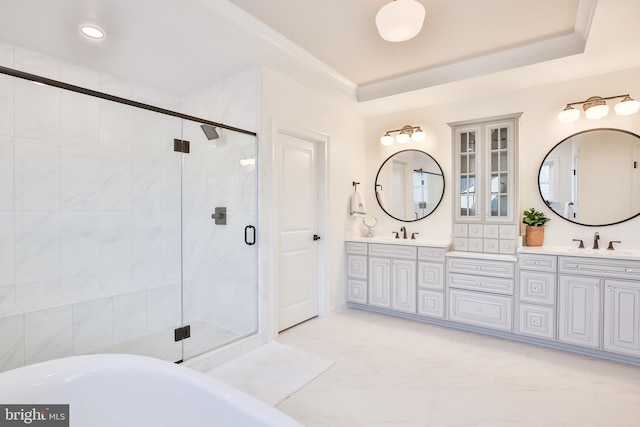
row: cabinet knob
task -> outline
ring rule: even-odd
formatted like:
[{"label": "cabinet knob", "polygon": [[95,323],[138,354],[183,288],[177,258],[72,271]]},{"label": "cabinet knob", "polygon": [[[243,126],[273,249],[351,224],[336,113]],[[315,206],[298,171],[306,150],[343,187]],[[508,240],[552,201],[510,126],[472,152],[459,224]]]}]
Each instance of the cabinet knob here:
[{"label": "cabinet knob", "polygon": [[482,311],[481,308],[477,308],[476,310],[477,312],[481,312]]},{"label": "cabinet knob", "polygon": [[583,266],[579,264],[575,267],[578,269],[582,269],[583,267]]},{"label": "cabinet knob", "polygon": [[596,290],[599,286],[599,285],[597,282],[595,285],[594,283],[594,288],[596,288]]},{"label": "cabinet knob", "polygon": [[624,271],[627,272],[633,272],[633,269],[631,268],[625,268]]},{"label": "cabinet knob", "polygon": [[539,265],[539,261],[535,261],[534,264],[535,265]]},{"label": "cabinet knob", "polygon": [[611,287],[609,284],[607,287],[607,291],[610,292],[611,291]]}]

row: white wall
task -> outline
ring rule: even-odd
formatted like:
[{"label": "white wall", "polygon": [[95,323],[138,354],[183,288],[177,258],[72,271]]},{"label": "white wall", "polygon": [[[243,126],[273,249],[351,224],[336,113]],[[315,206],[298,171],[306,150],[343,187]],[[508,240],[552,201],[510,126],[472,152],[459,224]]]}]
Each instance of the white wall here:
[{"label": "white wall", "polygon": [[[374,231],[378,234],[390,236],[392,230],[398,230],[403,224],[388,217],[377,205],[374,192],[374,181],[378,168],[388,156],[403,149],[416,148],[431,154],[443,167],[445,174],[445,195],[442,205],[429,217],[418,222],[407,224],[408,231],[419,231],[421,238],[439,238],[450,233],[452,220],[452,198],[454,183],[452,173],[451,130],[447,123],[452,122],[522,112],[519,135],[519,211],[532,207],[544,211],[552,220],[547,224],[545,234],[545,245],[573,245],[572,238],[579,238],[589,242],[595,231],[599,231],[603,240],[621,240],[620,248],[640,249],[640,217],[621,224],[604,227],[588,227],[572,224],[556,215],[545,206],[539,194],[537,183],[538,169],[547,152],[557,143],[567,137],[582,130],[604,127],[617,128],[640,134],[640,122],[637,115],[627,116],[614,115],[612,107],[609,117],[596,121],[589,121],[583,116],[576,122],[569,124],[558,122],[557,115],[567,103],[583,100],[593,95],[608,96],[629,93],[636,98],[640,96],[640,82],[637,78],[640,69],[632,69],[523,90],[501,93],[375,117],[369,117],[366,121],[366,153],[367,165],[365,190],[369,211],[378,217],[378,225]],[[379,138],[386,130],[399,128],[406,124],[422,126],[428,137],[425,142],[385,147],[380,145]]]},{"label": "white wall", "polygon": [[[325,258],[323,263],[326,269],[327,312],[334,312],[346,306],[344,240],[345,230],[353,228],[356,220],[349,216],[349,199],[353,190],[352,181],[364,182],[366,166],[365,160],[363,119],[358,115],[356,103],[336,96],[317,93],[302,85],[269,69],[265,69],[263,79],[263,122],[261,144],[262,165],[267,172],[272,168],[273,151],[272,130],[273,122],[294,126],[328,136],[328,163],[327,190],[328,202],[325,208],[326,231],[323,237]],[[263,206],[262,212],[272,215],[276,205]],[[270,192],[274,192],[273,175],[261,177],[271,184]],[[273,197],[265,197],[265,204],[269,204]],[[272,250],[270,262],[274,262]],[[273,218],[269,218],[269,223],[273,224]]]}]

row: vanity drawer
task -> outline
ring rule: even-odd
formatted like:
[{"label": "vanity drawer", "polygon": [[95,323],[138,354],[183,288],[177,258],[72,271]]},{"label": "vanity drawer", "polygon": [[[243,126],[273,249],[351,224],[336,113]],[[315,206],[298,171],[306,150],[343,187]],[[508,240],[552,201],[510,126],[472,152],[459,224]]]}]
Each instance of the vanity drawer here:
[{"label": "vanity drawer", "polygon": [[475,259],[450,257],[448,260],[448,268],[449,272],[471,274],[484,275],[507,278],[514,278],[515,267],[514,262],[507,261],[487,260],[481,260]]},{"label": "vanity drawer", "polygon": [[585,257],[568,257],[562,256],[558,258],[559,268],[559,272],[563,273],[580,274],[603,277],[621,278],[635,280],[640,280],[640,261],[630,260],[608,259]]},{"label": "vanity drawer", "polygon": [[363,304],[367,304],[367,282],[365,281],[348,279],[348,294],[347,301],[351,302]]},{"label": "vanity drawer", "polygon": [[422,247],[418,247],[418,260],[429,261],[444,262],[445,258],[445,249],[443,248]]},{"label": "vanity drawer", "polygon": [[367,279],[367,256],[349,254],[347,257],[347,274],[349,277],[361,279]]},{"label": "vanity drawer", "polygon": [[474,276],[462,274],[450,273],[448,283],[449,287],[472,290],[504,294],[509,295],[513,295],[514,291],[514,283],[513,279],[507,279],[484,276]]},{"label": "vanity drawer", "polygon": [[458,290],[453,289],[449,291],[449,319],[453,321],[499,330],[508,331],[512,331],[512,298],[503,296],[480,294],[468,291]]},{"label": "vanity drawer", "polygon": [[518,311],[519,312],[517,333],[547,339],[555,339],[555,311],[553,307],[549,307],[523,304],[519,304]]},{"label": "vanity drawer", "polygon": [[380,256],[393,258],[410,259],[415,260],[417,256],[417,248],[413,246],[395,245],[387,244],[369,244],[369,255],[374,256]]},{"label": "vanity drawer", "polygon": [[551,272],[555,272],[557,268],[557,257],[553,255],[547,255],[531,254],[523,253],[518,255],[518,265],[520,269],[534,270],[541,271]]},{"label": "vanity drawer", "polygon": [[519,301],[533,303],[554,305],[556,297],[556,277],[555,273],[551,273],[528,271],[521,270],[519,273]]},{"label": "vanity drawer", "polygon": [[422,288],[440,290],[444,290],[444,264],[424,262],[422,261],[418,263],[418,287]]},{"label": "vanity drawer", "polygon": [[347,242],[346,245],[347,253],[354,254],[363,255],[367,255],[367,243],[353,242]]},{"label": "vanity drawer", "polygon": [[440,318],[444,318],[444,296],[442,292],[438,292],[420,289],[418,292],[418,301],[417,314],[421,316]]}]

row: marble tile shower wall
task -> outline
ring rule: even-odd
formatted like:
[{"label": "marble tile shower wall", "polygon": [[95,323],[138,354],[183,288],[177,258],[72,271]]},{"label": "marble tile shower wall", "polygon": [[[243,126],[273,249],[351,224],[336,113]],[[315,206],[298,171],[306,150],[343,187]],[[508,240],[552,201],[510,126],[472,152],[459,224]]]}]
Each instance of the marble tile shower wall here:
[{"label": "marble tile shower wall", "polygon": [[[0,371],[48,359],[89,352],[109,344],[126,340],[180,323],[180,159],[171,147],[157,145],[158,136],[179,137],[182,122],[175,118],[158,120],[158,114],[0,75],[0,337]],[[164,94],[125,83],[102,73],[78,67],[23,49],[0,43],[0,64],[86,87],[170,108],[169,104],[162,101]]]},{"label": "marble tile shower wall", "polygon": [[51,358],[85,353],[110,344],[180,324],[180,156],[172,150],[172,137],[181,135],[180,119],[169,120],[154,113],[8,77],[2,76],[0,83],[3,112],[13,113],[13,127],[1,127],[0,160],[3,166],[0,205],[0,258],[2,265],[0,288],[0,329],[12,336],[13,346],[2,343],[4,368]]}]

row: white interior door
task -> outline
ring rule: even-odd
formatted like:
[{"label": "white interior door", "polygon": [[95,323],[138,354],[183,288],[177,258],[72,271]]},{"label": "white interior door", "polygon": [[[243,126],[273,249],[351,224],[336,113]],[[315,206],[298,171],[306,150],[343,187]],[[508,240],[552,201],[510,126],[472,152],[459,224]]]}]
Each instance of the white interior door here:
[{"label": "white interior door", "polygon": [[277,280],[279,311],[278,332],[318,315],[318,265],[319,251],[318,226],[319,222],[318,197],[319,148],[317,143],[304,137],[278,132],[276,136],[276,169],[279,174],[278,182],[280,202],[278,208],[278,229]]}]

